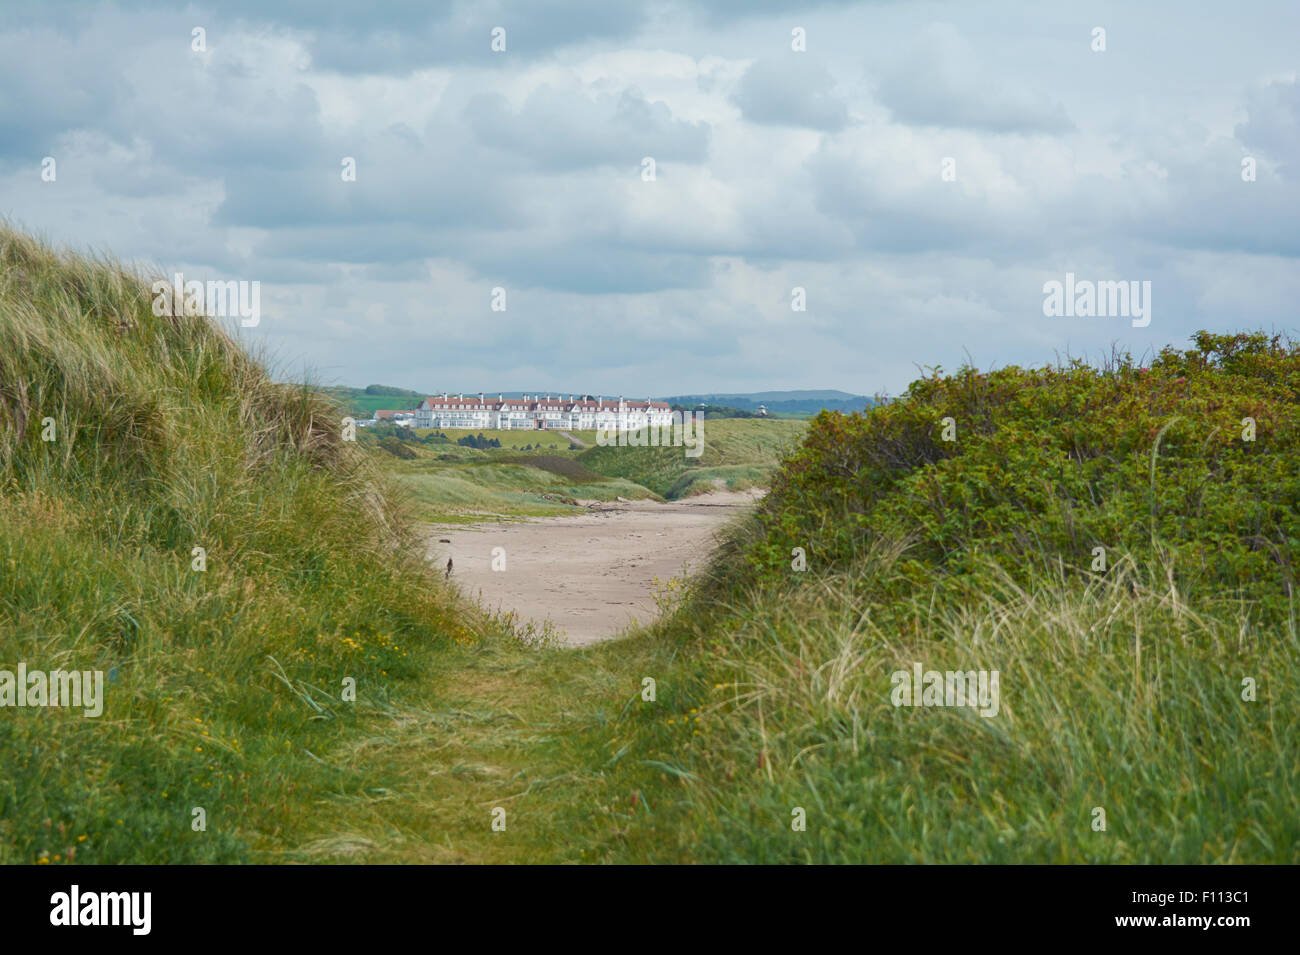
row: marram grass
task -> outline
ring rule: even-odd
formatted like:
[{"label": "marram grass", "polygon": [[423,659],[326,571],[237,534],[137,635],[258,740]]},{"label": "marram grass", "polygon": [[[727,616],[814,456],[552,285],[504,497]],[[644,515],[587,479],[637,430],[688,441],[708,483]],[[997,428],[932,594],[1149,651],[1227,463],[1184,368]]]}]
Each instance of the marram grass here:
[{"label": "marram grass", "polygon": [[[1188,608],[1157,574],[1149,587],[1046,580],[1026,591],[990,566],[983,599],[957,602],[920,593],[912,603],[918,627],[882,627],[854,596],[853,579],[826,577],[780,596],[748,594],[726,609],[727,626],[674,623],[696,646],[659,680],[661,703],[631,711],[629,774],[623,785],[645,791],[649,810],[612,850],[623,861],[982,863],[1196,863],[1297,862],[1300,851],[1300,723],[1295,694],[1300,646],[1294,627],[1260,628],[1232,605]],[[919,662],[929,670],[1000,670],[998,715],[984,719],[972,708],[893,706],[890,676]],[[806,831],[792,830],[792,811],[806,811]],[[1247,676],[1257,684],[1253,703],[1241,697]],[[889,565],[874,565],[869,573],[889,574]],[[1102,808],[1106,829],[1093,827]]]},{"label": "marram grass", "polygon": [[[393,499],[360,451],[340,440],[339,410],[310,389],[278,385],[230,336],[205,318],[156,317],[144,278],[113,263],[57,252],[14,231],[0,231],[0,669],[87,669],[106,673],[104,712],[98,719],[60,708],[0,708],[0,861],[9,863],[249,861],[291,848],[314,827],[313,799],[351,791],[359,782],[323,755],[434,668],[449,647],[495,640],[501,633],[467,611],[421,564]],[[357,703],[342,701],[344,678],[357,681]],[[206,817],[206,830],[195,830],[196,808]]]}]

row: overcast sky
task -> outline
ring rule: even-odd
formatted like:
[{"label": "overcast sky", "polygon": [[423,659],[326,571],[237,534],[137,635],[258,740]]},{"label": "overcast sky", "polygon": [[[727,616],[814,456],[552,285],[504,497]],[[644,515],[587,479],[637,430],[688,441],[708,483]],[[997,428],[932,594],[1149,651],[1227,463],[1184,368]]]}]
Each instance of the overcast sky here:
[{"label": "overcast sky", "polygon": [[[1300,293],[1300,6],[1293,1],[1045,3],[1041,0],[787,3],[782,0],[495,0],[333,4],[313,0],[98,4],[0,2],[0,216],[52,240],[199,278],[261,282],[262,322],[238,334],[268,350],[287,376],[309,369],[325,383],[387,383],[425,391],[527,389],[637,395],[813,388],[896,394],[926,366],[1038,364],[1069,354],[1092,358],[1115,343],[1137,354],[1184,342],[1196,328],[1294,330]],[[1151,322],[1043,315],[1043,284],[1069,272],[1084,280],[1151,281]],[[356,182],[343,181],[343,157],[356,158]],[[506,311],[491,310],[493,288],[506,289]],[[492,51],[492,28],[505,28],[505,52]],[[56,159],[56,181],[41,180],[45,156]],[[806,311],[791,310],[794,288],[806,289]],[[1243,180],[1243,158],[1255,159],[1255,181]],[[203,28],[206,51],[193,50],[195,28]]]}]

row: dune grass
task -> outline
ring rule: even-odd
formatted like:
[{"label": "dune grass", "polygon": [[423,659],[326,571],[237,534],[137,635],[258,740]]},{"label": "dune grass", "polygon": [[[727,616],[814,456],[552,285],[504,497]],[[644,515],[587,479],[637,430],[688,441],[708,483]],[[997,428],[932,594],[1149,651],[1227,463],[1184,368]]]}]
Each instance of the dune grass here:
[{"label": "dune grass", "polygon": [[[100,718],[55,708],[0,709],[0,861],[25,863],[235,861],[283,851],[315,826],[315,802],[326,793],[352,792],[358,783],[327,757],[393,701],[422,692],[418,677],[436,668],[449,647],[511,640],[506,629],[467,610],[423,566],[406,522],[365,455],[340,440],[339,409],[308,388],[279,386],[229,336],[203,316],[154,316],[147,281],[113,262],[60,253],[7,229],[0,239],[0,667],[104,671],[106,701]],[[356,681],[356,703],[343,701],[344,678]],[[196,808],[206,815],[206,831],[196,831]]]},{"label": "dune grass", "polygon": [[[658,676],[660,701],[631,708],[623,728],[626,772],[612,788],[642,794],[649,811],[609,851],[609,859],[634,862],[999,863],[1224,863],[1297,861],[1300,827],[1296,811],[1299,725],[1293,691],[1299,642],[1293,629],[1273,633],[1245,623],[1232,607],[1189,609],[1155,572],[1132,595],[1125,584],[1079,587],[1057,580],[1025,590],[990,567],[987,595],[976,604],[926,592],[909,604],[919,626],[903,633],[879,625],[854,595],[854,578],[824,578],[780,595],[752,596],[705,620],[679,617],[657,636],[662,646],[689,644]],[[896,708],[891,701],[891,673],[910,670],[916,661],[936,670],[1000,670],[1000,705],[996,717],[985,719],[969,708]],[[897,562],[888,558],[859,567],[864,574],[897,574]],[[1258,681],[1256,702],[1242,701],[1244,677]],[[796,809],[806,812],[806,832],[791,829]],[[1105,832],[1092,828],[1104,810]]]},{"label": "dune grass", "polygon": [[[736,862],[1294,863],[1300,860],[1300,654],[1292,573],[1300,523],[1296,494],[1300,348],[1263,335],[1199,336],[1191,351],[1167,350],[1147,369],[1122,356],[1104,366],[936,375],[916,383],[900,401],[860,416],[821,415],[801,448],[785,460],[758,515],[733,532],[698,587],[646,639],[680,651],[658,678],[659,702],[630,708],[616,734],[626,749],[615,788],[642,793],[647,809],[608,851],[612,860]],[[927,670],[1000,672],[1000,709],[988,719],[971,707],[895,706],[892,676],[919,663]],[[945,417],[957,423],[957,441],[942,440]]]}]

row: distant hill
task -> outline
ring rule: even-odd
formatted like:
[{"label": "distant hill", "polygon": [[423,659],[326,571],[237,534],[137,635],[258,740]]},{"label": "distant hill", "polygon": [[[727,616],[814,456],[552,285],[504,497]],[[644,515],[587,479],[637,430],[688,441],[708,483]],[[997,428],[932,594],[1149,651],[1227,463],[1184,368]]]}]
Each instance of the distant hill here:
[{"label": "distant hill", "polygon": [[669,403],[691,406],[702,404],[726,406],[746,411],[756,411],[760,404],[765,406],[768,412],[775,415],[787,414],[801,416],[814,415],[824,409],[845,412],[857,412],[873,406],[876,402],[873,398],[835,390],[797,390],[793,391],[773,391],[738,394],[716,393],[673,396],[663,399]]}]

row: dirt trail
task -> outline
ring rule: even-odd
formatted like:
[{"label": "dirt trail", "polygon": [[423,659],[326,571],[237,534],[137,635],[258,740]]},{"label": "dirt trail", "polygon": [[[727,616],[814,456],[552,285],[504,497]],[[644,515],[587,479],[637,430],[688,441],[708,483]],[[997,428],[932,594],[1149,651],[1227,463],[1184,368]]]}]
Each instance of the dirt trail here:
[{"label": "dirt trail", "polygon": [[[519,523],[440,526],[431,528],[427,556],[441,569],[450,555],[454,563],[452,578],[464,592],[491,610],[515,610],[521,618],[552,622],[569,645],[582,645],[613,637],[631,624],[650,622],[658,611],[653,598],[654,579],[667,580],[701,567],[713,548],[716,530],[754,504],[755,494],[722,492],[669,503],[649,502],[603,503],[581,515],[527,520]],[[504,548],[505,570],[493,571],[493,548]]]}]

